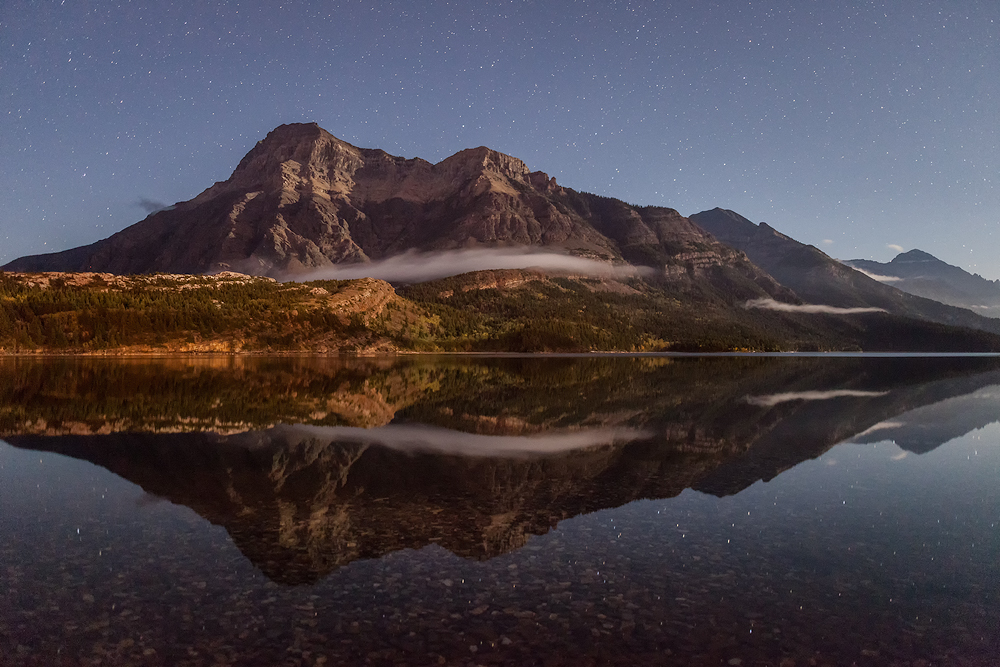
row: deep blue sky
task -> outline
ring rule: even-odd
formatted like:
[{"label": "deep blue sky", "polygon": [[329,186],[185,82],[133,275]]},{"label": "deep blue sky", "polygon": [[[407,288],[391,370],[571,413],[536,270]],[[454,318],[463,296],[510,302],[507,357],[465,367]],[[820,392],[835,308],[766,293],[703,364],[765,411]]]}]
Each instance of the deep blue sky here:
[{"label": "deep blue sky", "polygon": [[24,254],[61,250],[105,237],[146,216],[146,206],[190,199],[216,181],[225,179],[253,144],[282,122],[314,121],[348,143],[436,162],[464,148],[484,145],[518,157],[570,187],[644,204],[668,205],[686,215],[717,206],[728,207],[840,258],[891,259],[899,249],[919,248],[995,280],[1000,271],[1000,1],[839,2],[800,0],[710,2],[508,1],[341,2],[1,0],[0,13],[0,264]]}]

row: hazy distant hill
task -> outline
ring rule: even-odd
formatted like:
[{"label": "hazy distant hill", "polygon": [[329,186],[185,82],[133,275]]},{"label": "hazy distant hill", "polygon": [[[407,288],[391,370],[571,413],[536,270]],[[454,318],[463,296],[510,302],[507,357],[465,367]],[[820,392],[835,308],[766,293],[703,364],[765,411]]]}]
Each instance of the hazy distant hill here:
[{"label": "hazy distant hill", "polygon": [[859,259],[844,261],[849,265],[867,273],[880,282],[884,282],[900,290],[955,306],[972,309],[977,313],[995,318],[1000,317],[1000,281],[990,281],[976,274],[971,274],[960,268],[946,263],[923,251],[915,249],[898,255],[888,263]]},{"label": "hazy distant hill", "polygon": [[795,293],[804,301],[842,307],[856,307],[865,306],[882,308],[894,314],[1000,333],[1000,321],[980,316],[966,309],[948,305],[896,289],[895,284],[885,284],[830,257],[815,247],[803,244],[777,231],[763,222],[758,225],[730,210],[717,208],[690,216],[691,220],[724,243],[745,253],[753,262]]}]

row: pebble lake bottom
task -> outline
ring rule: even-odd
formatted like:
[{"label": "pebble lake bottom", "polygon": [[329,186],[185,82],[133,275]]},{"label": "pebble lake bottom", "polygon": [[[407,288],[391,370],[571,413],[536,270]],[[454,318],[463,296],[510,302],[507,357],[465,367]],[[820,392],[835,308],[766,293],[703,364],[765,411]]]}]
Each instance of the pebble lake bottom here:
[{"label": "pebble lake bottom", "polygon": [[[426,527],[436,537],[418,548],[393,548],[332,566],[313,582],[274,581],[282,556],[260,550],[250,560],[237,545],[241,538],[187,506],[150,493],[99,464],[0,441],[0,665],[568,665],[996,665],[1000,649],[1000,423],[994,420],[919,455],[869,434],[864,442],[845,442],[732,494],[714,495],[686,488],[673,497],[643,500],[573,515],[486,560],[462,557],[436,543],[449,543],[455,523]],[[406,527],[361,525],[349,535],[381,534],[383,540]],[[279,518],[273,548],[280,551],[283,528]],[[325,517],[328,531],[340,524]]]}]

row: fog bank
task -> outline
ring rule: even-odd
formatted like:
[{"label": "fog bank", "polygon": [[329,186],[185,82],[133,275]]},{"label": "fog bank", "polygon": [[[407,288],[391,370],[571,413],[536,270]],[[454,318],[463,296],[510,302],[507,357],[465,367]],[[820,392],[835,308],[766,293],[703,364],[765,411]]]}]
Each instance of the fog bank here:
[{"label": "fog bank", "polygon": [[767,298],[746,301],[745,308],[761,308],[784,312],[840,314],[849,314],[887,312],[885,309],[873,307],[865,307],[845,308],[815,304],[808,304],[798,305],[779,302],[772,299]]},{"label": "fog bank", "polygon": [[902,278],[895,276],[889,276],[876,274],[848,264],[848,266],[854,270],[859,272],[868,277],[880,282],[896,282],[902,280]]},{"label": "fog bank", "polygon": [[629,265],[617,265],[602,261],[550,252],[533,252],[522,249],[488,249],[484,248],[442,251],[423,253],[412,251],[384,259],[365,263],[342,264],[288,277],[297,281],[332,279],[341,280],[368,277],[399,283],[414,283],[428,281],[474,271],[500,269],[536,269],[561,272],[591,277],[624,278],[650,274],[654,271],[648,267],[637,267]]}]

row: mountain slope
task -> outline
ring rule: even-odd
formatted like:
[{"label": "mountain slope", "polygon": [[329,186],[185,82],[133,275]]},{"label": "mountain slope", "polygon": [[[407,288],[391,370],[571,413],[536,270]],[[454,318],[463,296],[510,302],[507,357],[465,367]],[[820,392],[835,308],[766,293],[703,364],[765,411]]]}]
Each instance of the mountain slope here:
[{"label": "mountain slope", "polygon": [[988,280],[976,274],[971,274],[960,268],[946,263],[928,253],[915,249],[898,255],[888,263],[859,259],[844,261],[848,265],[865,272],[881,282],[885,282],[902,291],[951,305],[971,309],[980,314],[995,318],[1000,316],[1000,282]]},{"label": "mountain slope", "polygon": [[690,219],[723,243],[743,252],[757,265],[807,302],[843,307],[876,307],[901,316],[1000,333],[1000,322],[980,316],[965,309],[947,305],[898,290],[837,261],[813,246],[808,246],[782,234],[765,223],[758,225],[730,210],[717,208],[692,215]]}]

